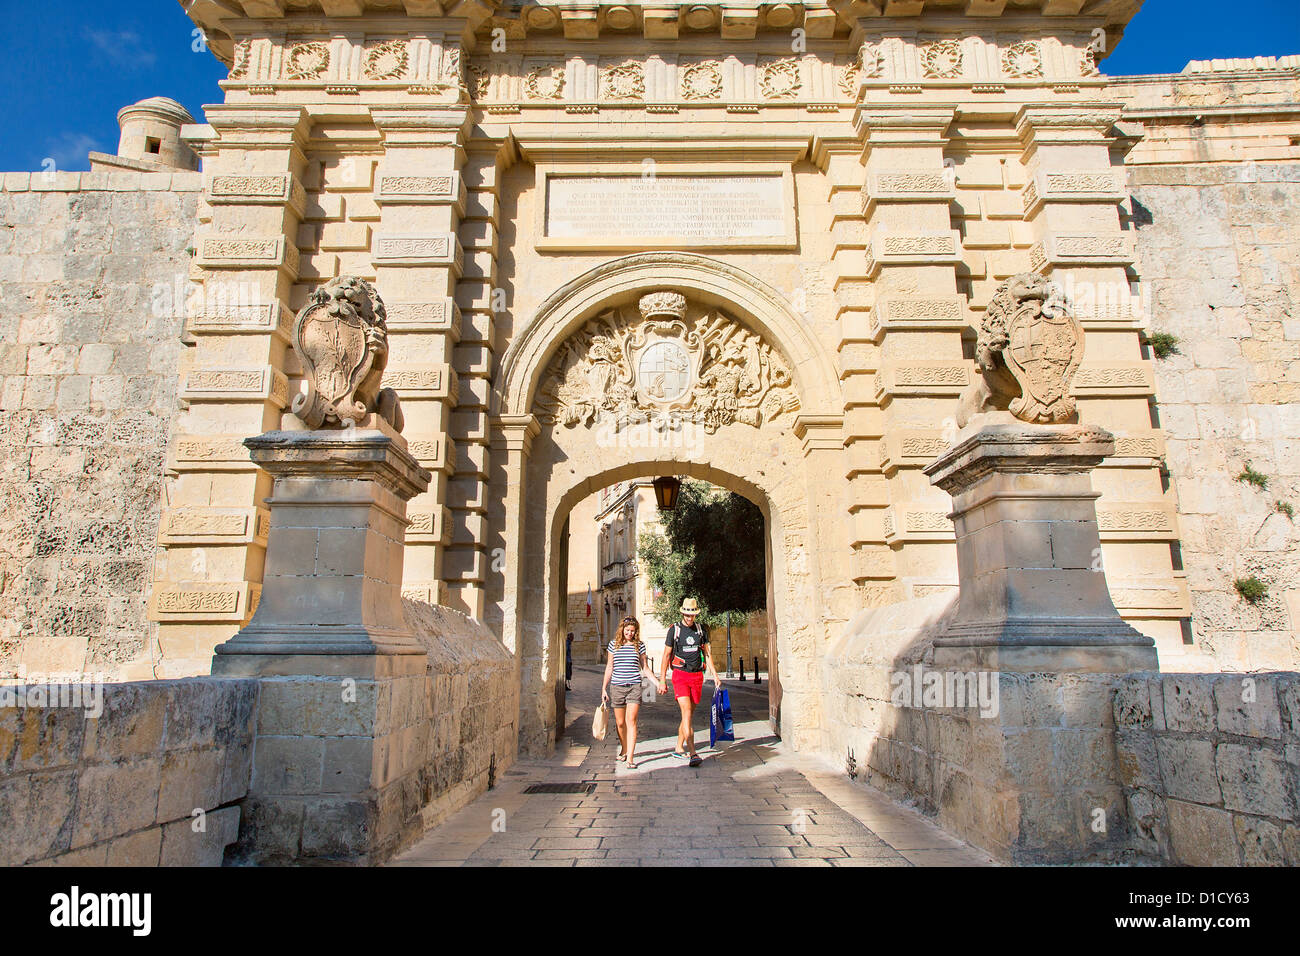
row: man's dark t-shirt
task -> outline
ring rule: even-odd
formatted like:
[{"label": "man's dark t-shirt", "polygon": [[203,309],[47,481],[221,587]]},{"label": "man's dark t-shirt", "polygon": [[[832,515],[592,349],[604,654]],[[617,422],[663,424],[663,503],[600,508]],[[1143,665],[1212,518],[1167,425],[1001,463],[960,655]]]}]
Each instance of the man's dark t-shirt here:
[{"label": "man's dark t-shirt", "polygon": [[667,633],[665,644],[672,652],[672,669],[693,673],[705,670],[703,647],[708,639],[702,627],[697,624],[689,627],[680,623],[672,626]]}]

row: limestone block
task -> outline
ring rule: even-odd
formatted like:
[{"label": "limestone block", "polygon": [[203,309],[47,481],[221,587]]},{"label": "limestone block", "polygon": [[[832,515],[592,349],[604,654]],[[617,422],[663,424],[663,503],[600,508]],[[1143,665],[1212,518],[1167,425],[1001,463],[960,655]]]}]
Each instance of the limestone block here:
[{"label": "limestone block", "polygon": [[1234,829],[1241,852],[1242,863],[1247,866],[1282,866],[1287,864],[1283,841],[1283,829],[1270,821],[1236,814],[1233,818]]},{"label": "limestone block", "polygon": [[219,748],[180,751],[168,753],[163,757],[158,804],[157,818],[160,823],[189,818],[194,810],[204,810],[219,805],[225,755]]},{"label": "limestone block", "polygon": [[163,826],[161,846],[158,866],[222,866],[225,848],[235,842],[238,836],[240,817],[240,807],[224,807],[205,814],[202,820],[202,829],[196,830],[197,818],[177,821]]},{"label": "limestone block", "polygon": [[1222,732],[1254,737],[1276,738],[1282,735],[1281,719],[1274,680],[1268,676],[1250,677],[1235,676],[1223,676],[1213,683],[1213,692],[1218,714],[1218,727]]},{"label": "limestone block", "polygon": [[1205,804],[1219,804],[1222,798],[1218,775],[1215,770],[1215,749],[1213,744],[1208,740],[1162,736],[1155,739],[1162,779],[1165,785],[1165,791],[1170,797]]},{"label": "limestone block", "polygon": [[157,867],[159,863],[163,831],[161,827],[151,827],[139,832],[108,841],[105,845],[103,865],[111,867]]},{"label": "limestone block", "polygon": [[161,778],[161,760],[156,757],[91,765],[81,769],[77,786],[77,805],[72,827],[71,848],[75,849],[155,824]]},{"label": "limestone block", "polygon": [[13,774],[0,779],[0,820],[13,822],[6,825],[5,838],[0,844],[0,861],[5,865],[14,865],[43,858],[68,850],[72,834],[68,822],[73,816],[76,799],[79,772],[76,768],[41,774]]},{"label": "limestone block", "polygon": [[1236,837],[1232,814],[1218,809],[1171,799],[1166,802],[1169,825],[1170,846],[1176,862],[1192,866],[1237,866],[1241,864],[1241,856]]},{"label": "limestone block", "polygon": [[1216,749],[1215,758],[1224,806],[1229,809],[1273,817],[1282,820],[1296,820],[1296,797],[1288,763],[1281,755],[1269,750],[1257,749],[1229,743],[1220,743]]},{"label": "limestone block", "polygon": [[1163,679],[1163,700],[1166,723],[1169,730],[1196,733],[1207,733],[1216,730],[1214,701],[1207,680],[1197,675],[1166,675]]}]

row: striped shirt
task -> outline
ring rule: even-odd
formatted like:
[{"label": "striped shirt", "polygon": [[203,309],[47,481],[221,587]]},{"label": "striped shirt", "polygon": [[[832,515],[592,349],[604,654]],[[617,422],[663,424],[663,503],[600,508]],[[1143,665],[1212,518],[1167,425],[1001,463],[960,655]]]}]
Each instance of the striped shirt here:
[{"label": "striped shirt", "polygon": [[616,648],[615,643],[611,640],[606,648],[613,660],[613,669],[611,683],[619,685],[638,685],[642,683],[640,663],[640,657],[646,653],[646,645],[640,640],[635,646],[630,643],[626,643]]}]

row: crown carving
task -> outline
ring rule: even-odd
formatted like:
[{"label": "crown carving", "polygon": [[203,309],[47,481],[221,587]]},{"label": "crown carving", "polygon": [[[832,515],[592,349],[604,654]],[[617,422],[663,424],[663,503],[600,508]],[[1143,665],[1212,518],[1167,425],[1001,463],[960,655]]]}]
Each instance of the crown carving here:
[{"label": "crown carving", "polygon": [[681,294],[665,291],[659,291],[642,296],[639,302],[639,308],[642,318],[648,320],[654,318],[666,318],[676,320],[683,320],[686,312],[686,298]]}]

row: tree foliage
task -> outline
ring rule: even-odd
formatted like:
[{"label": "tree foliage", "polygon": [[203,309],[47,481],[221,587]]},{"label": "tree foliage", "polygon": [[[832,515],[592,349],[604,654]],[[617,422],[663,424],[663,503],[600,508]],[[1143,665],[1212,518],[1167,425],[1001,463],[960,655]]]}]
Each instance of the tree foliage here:
[{"label": "tree foliage", "polygon": [[749,613],[766,607],[765,538],[764,518],[758,507],[744,497],[717,488],[705,482],[685,480],[674,510],[659,513],[665,534],[642,534],[638,548],[638,558],[648,574],[651,587],[663,593],[654,601],[654,614],[662,620],[675,620],[684,597],[695,597],[701,606],[700,620],[709,628],[725,626],[729,617],[733,627],[744,623]]}]

